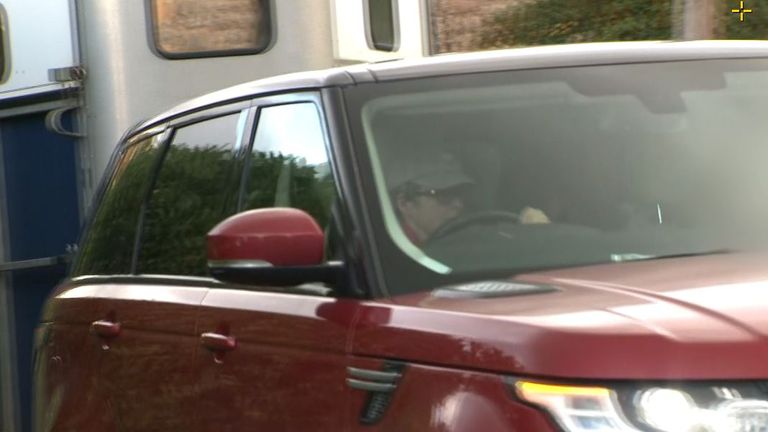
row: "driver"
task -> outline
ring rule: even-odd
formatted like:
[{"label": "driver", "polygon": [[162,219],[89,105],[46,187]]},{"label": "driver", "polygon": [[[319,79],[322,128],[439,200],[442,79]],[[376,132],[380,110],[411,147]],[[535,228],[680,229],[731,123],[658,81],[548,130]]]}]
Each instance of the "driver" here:
[{"label": "driver", "polygon": [[[450,155],[444,154],[432,159],[416,163],[413,159],[400,162],[390,177],[390,191],[394,206],[403,230],[412,243],[420,245],[427,241],[433,233],[448,222],[463,214],[466,202],[466,197],[474,185],[474,181],[464,173],[459,163]],[[524,224],[537,223],[550,223],[544,211],[526,206],[519,214],[519,222]]]}]

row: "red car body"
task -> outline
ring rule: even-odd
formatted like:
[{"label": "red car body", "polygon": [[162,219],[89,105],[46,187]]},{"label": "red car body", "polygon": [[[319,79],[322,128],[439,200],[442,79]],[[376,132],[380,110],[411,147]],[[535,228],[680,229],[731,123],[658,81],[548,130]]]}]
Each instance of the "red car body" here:
[{"label": "red car body", "polygon": [[[164,430],[369,430],[356,422],[365,400],[365,393],[346,386],[347,367],[380,370],[383,358],[397,358],[410,363],[390,409],[392,413],[371,430],[506,431],[558,431],[545,414],[515,399],[503,376],[524,376],[547,380],[663,380],[760,379],[768,375],[766,334],[768,322],[763,306],[768,300],[765,257],[711,256],[532,273],[518,276],[517,280],[553,284],[562,291],[525,298],[462,300],[434,298],[428,294],[416,294],[383,301],[342,300],[202,288],[176,288],[163,299],[155,297],[151,286],[114,286],[97,291],[84,286],[64,285],[52,297],[43,319],[48,322],[45,355],[50,356],[43,381],[58,430]],[[198,343],[199,334],[209,331],[232,335],[238,344],[218,361]],[[91,322],[110,316],[122,325],[119,335],[107,339],[88,334]],[[280,412],[279,422],[261,421],[259,412]],[[122,411],[142,413],[142,418],[119,416]],[[73,387],[57,406],[56,394]],[[279,330],[264,338],[264,325]],[[114,381],[124,375],[128,382]]]},{"label": "red car body", "polygon": [[[166,275],[84,275],[66,281],[49,297],[38,333],[36,360],[37,428],[42,431],[338,431],[351,430],[412,431],[480,431],[559,432],[565,429],[551,413],[522,399],[513,386],[518,379],[563,385],[764,380],[768,377],[768,267],[762,254],[721,254],[521,272],[509,276],[508,282],[550,287],[547,291],[492,297],[450,298],[428,291],[388,296],[332,296],[258,288],[265,285]],[[290,237],[309,242],[295,266],[314,264],[319,227],[309,224],[289,233],[280,218],[258,225],[231,224],[210,236],[208,255],[226,261],[267,256],[280,262],[279,251],[268,249]],[[676,52],[654,48],[655,59],[692,57],[699,52]],[[413,72],[408,66],[381,65],[401,77]],[[230,93],[191,106],[214,105],[236,93]],[[629,57],[623,47],[605,55]],[[356,253],[365,254],[371,244],[364,241]],[[188,105],[165,116],[191,111]],[[272,91],[257,87],[248,94]],[[376,75],[376,70],[353,73]],[[371,271],[366,263],[357,270]],[[578,51],[566,54],[578,59]]]}]

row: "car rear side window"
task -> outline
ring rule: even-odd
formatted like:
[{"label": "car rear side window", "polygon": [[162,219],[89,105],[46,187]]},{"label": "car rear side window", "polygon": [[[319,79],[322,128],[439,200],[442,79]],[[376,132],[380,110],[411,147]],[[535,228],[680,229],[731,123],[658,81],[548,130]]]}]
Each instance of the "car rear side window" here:
[{"label": "car rear side window", "polygon": [[155,49],[163,56],[170,59],[183,58],[254,54],[264,51],[269,47],[272,37],[272,26],[270,18],[270,0],[151,0],[154,43]]},{"label": "car rear side window", "polygon": [[149,197],[142,223],[142,236],[136,271],[142,274],[162,274],[202,276],[207,274],[206,257],[206,233],[223,219],[235,212],[241,172],[239,158],[247,112],[242,112],[206,120],[179,128],[175,132]]},{"label": "car rear side window", "polygon": [[250,209],[272,207],[288,207],[297,208],[305,211],[315,218],[322,227],[326,227],[330,216],[330,210],[335,194],[334,183],[325,144],[324,128],[317,108],[314,103],[295,103],[261,108],[253,146],[250,156],[244,207]]},{"label": "car rear side window", "polygon": [[124,274],[130,273],[136,235],[136,229],[141,207],[161,149],[163,135],[153,135],[135,141],[126,146],[116,163],[114,170],[81,247],[80,255],[73,269],[73,275]]}]

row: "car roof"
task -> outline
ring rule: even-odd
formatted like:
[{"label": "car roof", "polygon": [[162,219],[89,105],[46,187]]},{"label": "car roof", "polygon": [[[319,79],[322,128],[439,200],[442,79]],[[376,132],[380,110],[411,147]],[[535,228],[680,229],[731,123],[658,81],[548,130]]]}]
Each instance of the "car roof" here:
[{"label": "car roof", "polygon": [[200,110],[207,107],[250,98],[256,96],[291,91],[355,85],[362,83],[379,82],[484,72],[614,64],[721,59],[757,58],[768,58],[768,41],[691,41],[687,42],[660,41],[656,42],[620,42],[559,45],[442,55],[410,60],[398,60],[349,66],[313,71],[287,74],[245,83],[207,94],[190,100],[138,125],[133,131],[143,130],[173,118]]}]

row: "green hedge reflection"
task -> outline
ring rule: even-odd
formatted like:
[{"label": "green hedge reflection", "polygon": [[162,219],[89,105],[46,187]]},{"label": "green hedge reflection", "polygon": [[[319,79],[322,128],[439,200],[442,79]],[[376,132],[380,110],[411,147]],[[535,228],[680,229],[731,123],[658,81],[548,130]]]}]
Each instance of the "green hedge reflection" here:
[{"label": "green hedge reflection", "polygon": [[621,0],[605,1],[583,0],[541,0],[512,5],[493,16],[485,25],[479,41],[479,48],[491,48],[587,42],[645,40],[665,40],[672,37],[671,0]]},{"label": "green hedge reflection", "polygon": [[[232,152],[215,146],[193,147],[175,146],[169,149],[146,206],[137,271],[143,274],[171,274],[203,276],[207,274],[206,234],[221,221],[236,212],[242,162],[233,157]],[[125,274],[130,271],[136,227],[142,203],[158,151],[154,148],[148,147],[131,155],[122,162],[100,205],[76,266],[75,274]],[[285,182],[284,193],[285,205],[304,210],[315,218],[322,228],[327,225],[334,193],[334,182],[326,164],[310,165],[295,157],[271,153],[255,152],[251,158],[243,209],[274,207],[277,203],[281,181]]]},{"label": "green hedge reflection", "polygon": [[[639,40],[666,40],[683,37],[682,30],[686,14],[710,13],[698,8],[696,3],[687,4],[682,0],[619,0],[605,1],[583,0],[539,0],[511,4],[487,20],[477,42],[478,49],[588,42],[632,41]],[[739,0],[716,2],[713,9],[711,37],[715,39],[768,39],[768,0],[746,0],[743,6],[753,12],[746,14],[743,21],[731,10],[739,8]]]},{"label": "green hedge reflection", "polygon": [[188,147],[174,144],[168,151],[149,199],[145,215],[137,272],[146,274],[206,275],[206,233],[223,219],[235,212],[238,177],[237,163],[230,149],[219,146]]},{"label": "green hedge reflection", "polygon": [[155,165],[159,150],[149,139],[136,144],[126,149],[118,163],[111,181],[106,190],[85,238],[80,247],[80,256],[73,269],[73,275],[100,274],[126,274],[130,272],[135,239],[135,230],[143,199],[147,189],[151,173]]}]

